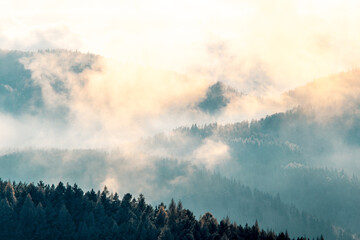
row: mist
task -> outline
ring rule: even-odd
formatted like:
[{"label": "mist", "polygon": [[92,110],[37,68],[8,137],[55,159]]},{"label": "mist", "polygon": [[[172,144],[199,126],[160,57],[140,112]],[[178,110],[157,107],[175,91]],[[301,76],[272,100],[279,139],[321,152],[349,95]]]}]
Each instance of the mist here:
[{"label": "mist", "polygon": [[[87,189],[108,187],[112,192],[140,194],[144,193],[151,202],[169,200],[173,197],[184,200],[184,205],[194,209],[197,215],[211,210],[219,217],[229,216],[243,223],[257,220],[265,226],[283,231],[287,228],[297,234],[308,234],[315,237],[323,231],[332,239],[338,239],[342,230],[347,229],[354,240],[359,232],[359,213],[356,207],[359,200],[358,157],[360,142],[359,112],[360,74],[358,63],[360,59],[358,2],[350,1],[290,1],[280,0],[269,3],[261,1],[205,1],[192,2],[136,1],[132,2],[116,1],[88,2],[86,9],[81,1],[63,1],[55,8],[45,1],[26,2],[19,0],[0,4],[0,148],[1,178],[32,182],[44,180],[54,183],[61,181],[81,184]],[[317,219],[318,229],[308,223]]]},{"label": "mist", "polygon": [[[237,84],[236,88],[256,91],[263,94],[265,90],[284,91],[320,77],[357,67],[359,62],[360,48],[358,41],[359,17],[357,13],[358,3],[353,1],[288,1],[280,0],[270,3],[259,1],[211,1],[167,3],[163,1],[153,1],[149,3],[141,0],[130,3],[109,0],[99,3],[94,2],[88,3],[85,9],[81,1],[63,1],[53,8],[45,1],[40,0],[30,3],[22,1],[14,1],[3,4],[1,13],[2,19],[0,38],[2,48],[24,50],[52,49],[57,48],[91,52],[123,62],[170,70],[191,75],[196,73],[213,79],[213,81],[224,80]],[[260,68],[262,74],[252,73]],[[262,76],[261,80],[256,80],[256,76]]]}]

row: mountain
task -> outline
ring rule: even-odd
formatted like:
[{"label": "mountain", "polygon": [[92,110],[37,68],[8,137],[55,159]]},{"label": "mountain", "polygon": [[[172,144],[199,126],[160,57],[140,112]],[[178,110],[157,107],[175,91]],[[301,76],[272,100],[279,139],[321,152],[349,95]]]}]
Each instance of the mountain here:
[{"label": "mountain", "polygon": [[[283,200],[317,216],[335,223],[345,228],[357,232],[359,228],[360,214],[357,204],[360,200],[360,184],[355,170],[359,167],[356,156],[358,142],[353,138],[349,139],[349,126],[339,125],[340,119],[335,119],[327,123],[317,122],[300,108],[288,112],[276,114],[257,121],[224,125],[211,124],[202,127],[194,126],[190,128],[179,128],[171,136],[159,135],[150,148],[157,146],[168,151],[170,155],[180,155],[179,149],[184,153],[196,151],[210,140],[227,146],[228,159],[218,163],[214,168],[220,174],[237,180],[249,186],[275,195],[279,193]],[[192,139],[184,144],[178,139]],[[342,165],[337,162],[343,160]],[[346,151],[350,152],[347,156]],[[336,161],[332,160],[336,157]]]},{"label": "mountain", "polygon": [[214,84],[208,87],[208,88],[206,92],[206,97],[199,102],[197,106],[200,110],[206,113],[212,114],[216,114],[227,106],[231,100],[231,98],[238,97],[239,97],[243,94],[238,93],[235,89],[225,85],[224,83],[218,81]]},{"label": "mountain", "polygon": [[251,188],[235,180],[231,180],[202,169],[189,162],[172,159],[159,159],[144,168],[129,169],[129,162],[134,160],[118,159],[111,159],[119,154],[90,150],[30,150],[20,152],[10,152],[0,157],[0,162],[3,167],[0,171],[0,175],[5,178],[22,179],[27,181],[43,179],[54,183],[60,179],[67,181],[79,183],[89,190],[100,183],[111,184],[107,179],[111,170],[115,173],[113,177],[120,183],[119,190],[125,194],[129,190],[133,190],[138,194],[145,193],[153,204],[160,201],[169,201],[173,198],[181,200],[184,206],[192,210],[197,217],[210,211],[218,218],[228,217],[232,220],[242,224],[258,221],[260,225],[268,229],[272,229],[278,232],[287,231],[291,237],[303,235],[313,238],[322,235],[328,239],[352,239],[351,232],[299,209],[294,205],[284,204],[279,195],[274,197],[270,194]]},{"label": "mountain", "polygon": [[[51,183],[62,181],[80,184],[88,189],[106,186],[118,192],[144,193],[151,203],[177,198],[197,215],[210,211],[218,218],[227,217],[242,224],[258,221],[260,225],[278,232],[288,230],[291,237],[303,235],[314,238],[322,234],[328,239],[357,239],[359,234],[360,213],[357,206],[360,199],[360,184],[358,178],[360,167],[358,160],[360,141],[359,89],[360,70],[354,70],[319,79],[284,93],[276,99],[243,93],[221,82],[206,83],[178,74],[128,65],[111,66],[100,56],[75,52],[58,50],[39,52],[0,51],[0,130],[4,136],[0,139],[0,177],[30,182],[44,180]],[[283,109],[259,119],[225,124],[215,123],[229,118],[228,122],[233,119],[232,114],[245,115],[243,105],[250,101],[249,107],[264,109]]]},{"label": "mountain", "polygon": [[[0,111],[2,112],[17,115],[15,116],[28,114],[33,115],[38,115],[45,117],[59,118],[69,111],[65,106],[48,107],[45,96],[45,92],[41,80],[37,80],[33,78],[31,70],[25,67],[25,61],[32,58],[38,54],[58,54],[60,59],[62,54],[64,56],[70,61],[70,71],[74,73],[80,73],[90,68],[99,57],[91,54],[80,54],[76,52],[61,50],[32,52],[10,51],[0,50]],[[63,93],[69,97],[68,89],[62,80],[50,73],[41,75],[41,79],[45,79],[47,87],[52,88],[54,93]],[[51,62],[50,58],[46,61],[50,66]]]}]

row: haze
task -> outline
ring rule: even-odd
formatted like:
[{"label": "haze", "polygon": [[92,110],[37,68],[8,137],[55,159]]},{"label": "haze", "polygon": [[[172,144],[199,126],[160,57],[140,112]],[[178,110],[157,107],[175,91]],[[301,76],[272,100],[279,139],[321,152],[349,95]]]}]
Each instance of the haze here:
[{"label": "haze", "polygon": [[[1,21],[0,26],[0,46],[4,49],[35,50],[42,49],[68,49],[94,53],[123,62],[164,69],[192,75],[200,75],[212,81],[222,80],[233,83],[237,87],[246,92],[252,91],[274,93],[299,86],[316,78],[357,67],[360,56],[359,30],[360,18],[358,11],[360,4],[356,1],[338,1],[334,0],[322,1],[299,0],[253,1],[172,1],[56,1],[16,1],[2,1],[0,8]],[[260,74],[268,79],[266,83],[253,80]]]}]

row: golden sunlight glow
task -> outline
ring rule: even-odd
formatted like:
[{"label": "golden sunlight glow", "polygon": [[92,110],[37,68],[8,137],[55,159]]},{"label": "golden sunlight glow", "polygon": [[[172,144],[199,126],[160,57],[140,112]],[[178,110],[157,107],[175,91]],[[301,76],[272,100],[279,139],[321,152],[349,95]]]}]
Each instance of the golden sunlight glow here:
[{"label": "golden sunlight glow", "polygon": [[[272,86],[279,90],[289,89],[313,79],[356,67],[360,59],[360,31],[360,17],[355,10],[360,8],[359,1],[319,1],[301,0],[253,1],[248,0],[236,1],[231,0],[221,1],[216,0],[206,1],[146,1],[142,0],[132,1],[62,1],[56,3],[42,0],[32,1],[15,0],[0,3],[1,26],[0,31],[0,41],[3,48],[14,49],[62,48],[69,49],[77,49],[85,52],[89,51],[122,61],[151,67],[167,69],[189,74],[200,74],[193,69],[214,68],[218,69],[202,76],[215,81],[221,78],[219,71],[225,67],[231,59],[242,65],[246,65],[249,58],[262,63],[271,71],[269,76],[272,80]],[[224,55],[215,55],[209,51],[208,46],[219,42],[225,44],[228,50],[228,59],[224,59]],[[227,80],[236,84],[244,81],[242,74],[235,69],[226,76]]]}]

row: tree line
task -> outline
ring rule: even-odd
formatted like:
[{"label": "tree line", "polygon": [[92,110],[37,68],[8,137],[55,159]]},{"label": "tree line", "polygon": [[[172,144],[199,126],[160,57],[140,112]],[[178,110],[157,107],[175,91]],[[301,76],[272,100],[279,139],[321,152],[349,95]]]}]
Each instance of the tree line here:
[{"label": "tree line", "polygon": [[[222,239],[263,239],[286,240],[291,239],[286,231],[277,234],[270,230],[265,231],[260,229],[257,222],[252,226],[247,225],[243,226],[230,222],[229,217],[219,221],[210,213],[206,213],[197,220],[191,211],[183,208],[181,201],[176,204],[173,199],[168,207],[162,203],[154,208],[145,202],[145,197],[141,194],[137,199],[127,192],[121,199],[117,193],[110,193],[106,187],[101,191],[96,192],[93,190],[85,192],[75,184],[71,185],[60,182],[57,186],[45,184],[41,181],[35,185],[0,180],[0,239],[130,239]],[[306,236],[297,239],[305,240]]]}]

